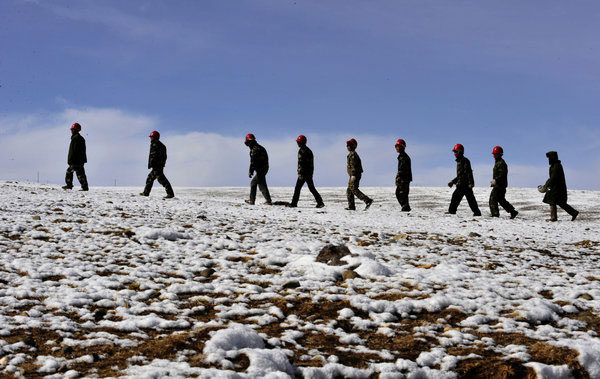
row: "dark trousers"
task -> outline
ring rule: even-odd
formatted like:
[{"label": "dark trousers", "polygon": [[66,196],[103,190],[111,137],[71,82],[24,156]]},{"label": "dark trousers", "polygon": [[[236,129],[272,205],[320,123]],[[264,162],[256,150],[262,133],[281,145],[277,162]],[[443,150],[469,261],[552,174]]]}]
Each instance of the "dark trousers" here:
[{"label": "dark trousers", "polygon": [[467,186],[457,186],[455,190],[452,195],[451,201],[448,212],[452,214],[456,213],[457,208],[462,200],[462,198],[466,196],[469,205],[474,214],[478,216],[481,215],[477,202],[472,189]]},{"label": "dark trousers", "polygon": [[83,190],[88,190],[88,184],[86,174],[83,165],[69,165],[66,171],[65,182],[68,187],[73,187],[73,173],[75,172]]},{"label": "dark trousers", "polygon": [[578,211],[565,202],[559,202],[561,203],[556,203],[556,205],[554,205],[554,207],[559,206],[571,216],[578,214]]},{"label": "dark trousers", "polygon": [[359,176],[351,176],[348,183],[347,192],[347,199],[349,208],[355,208],[355,202],[354,198],[355,196],[366,203],[366,202],[371,199],[359,190],[359,184],[361,177]]},{"label": "dark trousers", "polygon": [[409,186],[409,182],[405,183],[399,183],[396,185],[396,189],[395,194],[398,201],[402,208],[400,209],[403,211],[410,211],[411,209],[409,203],[409,192],[410,188]]},{"label": "dark trousers", "polygon": [[497,187],[493,187],[493,188],[490,194],[489,203],[490,211],[492,216],[499,217],[499,204],[503,207],[505,211],[512,214],[516,210],[505,198],[506,192],[506,188]]},{"label": "dark trousers", "polygon": [[175,195],[169,181],[164,174],[163,168],[152,168],[152,171],[148,174],[145,187],[143,193],[147,196],[149,195],[153,186],[154,180],[158,180],[159,183],[165,188],[167,195]]},{"label": "dark trousers", "polygon": [[310,191],[313,195],[318,205],[324,204],[322,198],[316,189],[314,185],[313,178],[311,177],[306,178],[302,177],[298,177],[295,188],[292,200],[290,205],[297,205],[300,195],[301,190],[305,182],[306,183]]},{"label": "dark trousers", "polygon": [[257,185],[266,201],[270,203],[271,202],[271,198],[268,187],[266,181],[266,172],[262,173],[257,171],[251,181],[250,197],[249,200],[254,202],[256,198],[257,189]]}]

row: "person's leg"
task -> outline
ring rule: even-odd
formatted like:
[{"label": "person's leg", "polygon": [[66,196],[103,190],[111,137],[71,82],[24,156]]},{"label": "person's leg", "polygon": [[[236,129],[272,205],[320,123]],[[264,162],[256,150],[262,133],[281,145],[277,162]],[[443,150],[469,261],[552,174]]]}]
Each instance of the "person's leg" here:
[{"label": "person's leg", "polygon": [[312,178],[307,178],[306,181],[308,187],[310,191],[313,195],[317,204],[317,206],[322,205],[324,204],[322,198],[318,192],[315,186]]},{"label": "person's leg", "polygon": [[347,189],[346,193],[347,195],[348,207],[347,209],[353,210],[355,209],[354,192],[353,188],[354,186],[354,180],[352,180],[352,176],[349,180]]},{"label": "person's leg", "polygon": [[79,181],[83,191],[88,191],[89,189],[86,175],[85,170],[83,165],[79,166],[75,166],[74,169],[76,173],[78,180]]},{"label": "person's leg", "polygon": [[579,213],[578,211],[565,202],[564,203],[558,204],[561,208],[567,212],[572,218],[572,221],[574,221],[578,215]]},{"label": "person's leg", "polygon": [[448,213],[453,214],[455,214],[459,205],[462,200],[464,193],[461,187],[456,187],[452,195],[450,204],[449,206]]},{"label": "person's leg", "polygon": [[465,195],[467,199],[469,205],[475,217],[476,216],[481,216],[481,211],[480,211],[475,197],[472,189],[468,187],[465,191]]},{"label": "person's leg", "polygon": [[65,180],[66,185],[62,187],[66,189],[71,189],[73,186],[73,174],[74,170],[73,170],[72,166],[69,165],[66,171]]},{"label": "person's leg", "polygon": [[259,178],[257,182],[260,190],[267,203],[271,203],[271,198],[267,184],[266,179],[266,172],[265,174],[257,175]]},{"label": "person's leg", "polygon": [[364,202],[367,203],[371,200],[369,197],[360,191],[359,187],[360,179],[359,177],[356,177],[352,190],[353,190],[353,194],[359,199]]},{"label": "person's leg", "polygon": [[250,193],[248,202],[252,204],[256,203],[255,202],[257,189],[258,181],[258,174],[255,174],[251,181],[250,186]]},{"label": "person's leg", "polygon": [[506,189],[502,189],[501,196],[498,197],[498,201],[505,211],[511,214],[515,213],[515,209],[506,199]]},{"label": "person's leg", "polygon": [[160,172],[157,177],[158,182],[164,187],[167,195],[166,197],[170,198],[174,197],[174,192],[170,183],[164,174],[164,170],[160,170]]},{"label": "person's leg", "polygon": [[146,184],[142,194],[145,196],[149,196],[150,193],[153,186],[153,183],[157,176],[156,172],[153,168],[148,175],[146,180]]},{"label": "person's leg", "polygon": [[496,187],[493,187],[491,191],[489,200],[489,204],[490,212],[492,217],[499,217],[500,213],[499,214],[498,199],[500,195],[500,189]]},{"label": "person's leg", "polygon": [[[410,190],[409,183],[401,183],[397,188],[397,194],[396,196],[401,206],[401,210],[407,212],[411,210],[409,203],[409,192]],[[400,189],[398,192],[398,188]]]},{"label": "person's leg", "polygon": [[303,186],[305,181],[303,179],[299,178],[298,177],[295,187],[293,196],[291,201],[290,206],[294,207],[297,206],[299,200],[300,194],[302,187]]},{"label": "person's leg", "polygon": [[553,204],[555,205],[550,205],[550,219],[547,221],[551,221],[553,222],[557,221],[557,205]]}]

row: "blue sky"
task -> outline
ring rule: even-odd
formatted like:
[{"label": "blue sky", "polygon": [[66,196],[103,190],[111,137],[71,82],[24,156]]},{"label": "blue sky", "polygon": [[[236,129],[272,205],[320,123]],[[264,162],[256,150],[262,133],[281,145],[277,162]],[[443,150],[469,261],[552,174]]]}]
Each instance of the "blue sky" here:
[{"label": "blue sky", "polygon": [[[133,185],[144,175],[148,128],[160,129],[171,152],[181,153],[180,160],[167,163],[180,183],[188,185],[246,185],[247,148],[234,142],[253,131],[282,166],[270,174],[273,185],[293,185],[295,144],[287,142],[300,133],[307,134],[318,158],[316,180],[322,167],[322,185],[344,185],[345,139],[358,136],[370,142],[358,146],[366,165],[364,184],[393,185],[395,163],[394,140],[406,138],[409,153],[414,153],[415,185],[445,185],[455,165],[450,150],[457,141],[464,144],[484,186],[490,178],[492,146],[502,145],[515,175],[513,186],[534,186],[548,175],[544,152],[557,149],[565,167],[570,188],[600,189],[600,84],[600,3],[589,1],[570,3],[562,1],[237,1],[31,1],[4,0],[0,2],[0,143],[5,153],[1,167],[8,179],[26,179],[36,170],[52,183],[62,181],[70,122],[81,121],[92,154],[110,165],[122,167],[117,181]],[[34,145],[38,136],[45,136],[39,147],[44,164],[29,160],[11,141],[28,138]],[[192,163],[201,172],[222,161],[227,174],[188,179],[192,156],[205,161]],[[229,141],[213,163],[195,150],[211,151],[217,142]],[[113,175],[91,172],[91,183],[113,184]],[[122,146],[122,154],[105,154],[113,140]],[[46,151],[50,134],[57,145]]]}]

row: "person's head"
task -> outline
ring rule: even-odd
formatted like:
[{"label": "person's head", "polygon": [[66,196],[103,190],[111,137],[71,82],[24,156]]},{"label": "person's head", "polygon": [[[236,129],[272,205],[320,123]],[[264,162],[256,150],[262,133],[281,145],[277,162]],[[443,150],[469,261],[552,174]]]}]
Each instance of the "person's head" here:
[{"label": "person's head", "polygon": [[151,140],[152,141],[159,140],[160,138],[160,133],[157,131],[152,131],[149,136],[149,137]]},{"label": "person's head", "polygon": [[306,145],[307,141],[307,138],[303,135],[299,135],[296,140],[298,146],[300,147]]},{"label": "person's head", "polygon": [[255,136],[251,133],[250,133],[246,135],[245,140],[245,145],[249,147],[251,147],[255,145],[256,144],[256,140]]},{"label": "person's head", "polygon": [[495,146],[493,149],[492,154],[496,160],[500,159],[503,155],[503,148],[500,146]]},{"label": "person's head", "polygon": [[350,139],[351,140],[346,141],[347,150],[350,151],[354,151],[356,148],[358,143],[357,142],[354,138]]},{"label": "person's head", "polygon": [[81,125],[77,122],[73,124],[72,125],[70,129],[72,133],[72,134],[76,134],[80,132],[81,130]]},{"label": "person's head", "polygon": [[402,139],[398,139],[395,145],[395,148],[398,153],[406,151],[405,150],[406,146],[406,142]]},{"label": "person's head", "polygon": [[549,164],[552,164],[558,161],[558,153],[555,151],[550,151],[546,153],[546,156],[548,159]]},{"label": "person's head", "polygon": [[456,144],[452,150],[456,158],[460,157],[464,155],[464,146],[461,144]]}]

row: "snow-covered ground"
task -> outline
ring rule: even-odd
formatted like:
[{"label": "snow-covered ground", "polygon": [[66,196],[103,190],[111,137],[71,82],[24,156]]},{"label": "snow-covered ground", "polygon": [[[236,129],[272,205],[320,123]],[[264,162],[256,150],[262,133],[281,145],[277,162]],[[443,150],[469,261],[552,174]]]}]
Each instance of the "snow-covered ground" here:
[{"label": "snow-covered ground", "polygon": [[[401,213],[391,188],[363,188],[376,201],[369,211],[345,212],[345,188],[320,188],[327,207],[318,210],[306,187],[298,208],[243,204],[248,188],[177,188],[175,199],[165,201],[159,185],[148,199],[137,195],[141,188],[92,188],[90,192],[65,192],[57,186],[0,181],[0,372],[5,375],[73,377],[78,376],[120,376],[142,377],[187,376],[244,378],[413,377],[521,377],[535,372],[541,377],[600,377],[600,260],[600,193],[593,191],[570,191],[570,203],[582,213],[574,223],[560,210],[558,223],[546,222],[548,209],[535,189],[509,189],[507,197],[520,211],[518,219],[473,217],[464,200],[457,215],[444,215],[452,191],[447,188],[412,188],[410,214]],[[346,245],[350,251],[338,266],[316,262],[317,255],[327,244]],[[475,189],[483,214],[488,215],[487,201],[489,188]],[[273,188],[273,199],[290,201],[293,188]]]}]

